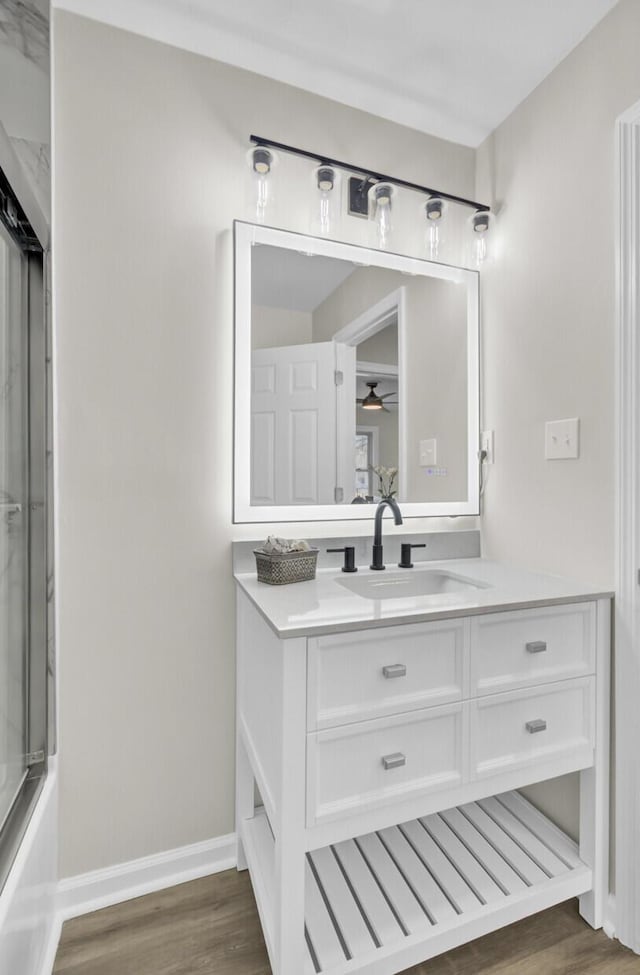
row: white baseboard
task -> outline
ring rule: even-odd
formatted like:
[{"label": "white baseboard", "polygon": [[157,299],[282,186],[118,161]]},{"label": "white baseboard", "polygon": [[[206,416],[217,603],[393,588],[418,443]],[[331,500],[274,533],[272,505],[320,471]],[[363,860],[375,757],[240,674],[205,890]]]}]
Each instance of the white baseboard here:
[{"label": "white baseboard", "polygon": [[64,879],[58,884],[58,909],[60,918],[64,920],[172,886],[232,868],[236,865],[236,844],[235,833],[224,836]]},{"label": "white baseboard", "polygon": [[616,905],[615,894],[609,893],[605,910],[605,917],[603,925],[604,933],[611,939],[616,939]]}]

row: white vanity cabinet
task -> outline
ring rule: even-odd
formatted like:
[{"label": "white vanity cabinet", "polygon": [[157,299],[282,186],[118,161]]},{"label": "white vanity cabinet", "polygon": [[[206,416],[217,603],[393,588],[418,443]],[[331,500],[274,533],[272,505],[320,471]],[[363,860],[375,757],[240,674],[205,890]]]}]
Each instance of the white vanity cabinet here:
[{"label": "white vanity cabinet", "polygon": [[[241,586],[238,590],[237,791],[238,864],[249,868],[274,975],[322,972],[391,975],[483,934],[576,895],[583,915],[595,928],[601,926],[608,883],[609,599],[595,598],[520,608],[385,625],[371,622],[359,629],[279,636]],[[580,844],[574,843],[518,793],[522,786],[574,771],[581,772]],[[263,803],[256,806],[254,784]]]}]

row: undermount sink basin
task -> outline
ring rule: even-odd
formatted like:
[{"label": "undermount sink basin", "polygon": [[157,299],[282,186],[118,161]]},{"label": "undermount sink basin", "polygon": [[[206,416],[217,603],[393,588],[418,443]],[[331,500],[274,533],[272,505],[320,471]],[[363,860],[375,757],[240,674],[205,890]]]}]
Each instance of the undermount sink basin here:
[{"label": "undermount sink basin", "polygon": [[407,570],[399,572],[373,572],[348,578],[342,578],[335,580],[341,585],[355,594],[368,599],[399,599],[440,594],[455,593],[487,588],[485,584],[441,570]]}]

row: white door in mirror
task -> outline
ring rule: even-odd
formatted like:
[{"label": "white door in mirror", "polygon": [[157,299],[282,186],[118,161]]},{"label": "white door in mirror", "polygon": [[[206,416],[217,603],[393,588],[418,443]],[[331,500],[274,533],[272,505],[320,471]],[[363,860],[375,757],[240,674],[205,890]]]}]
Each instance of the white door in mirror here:
[{"label": "white door in mirror", "polygon": [[[254,350],[252,354],[251,438],[252,442],[251,503],[256,505],[335,504],[337,489],[346,487],[337,483],[337,457],[353,451],[355,436],[355,416],[350,427],[345,417],[340,428],[341,443],[337,444],[336,397],[336,342],[327,342]],[[349,352],[351,370],[355,376],[355,349],[345,349],[341,363],[344,367]],[[349,482],[348,493],[353,489]]]}]

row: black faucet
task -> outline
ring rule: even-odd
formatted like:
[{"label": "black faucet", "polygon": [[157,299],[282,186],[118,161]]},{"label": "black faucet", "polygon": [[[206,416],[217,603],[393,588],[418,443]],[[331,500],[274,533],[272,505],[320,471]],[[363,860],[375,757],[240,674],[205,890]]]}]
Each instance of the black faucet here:
[{"label": "black faucet", "polygon": [[396,525],[401,525],[403,521],[400,509],[396,501],[392,498],[383,498],[379,503],[376,510],[375,519],[374,539],[372,553],[372,562],[369,569],[376,570],[384,570],[385,566],[383,562],[382,529],[382,520],[385,508],[388,506],[392,511]]}]

